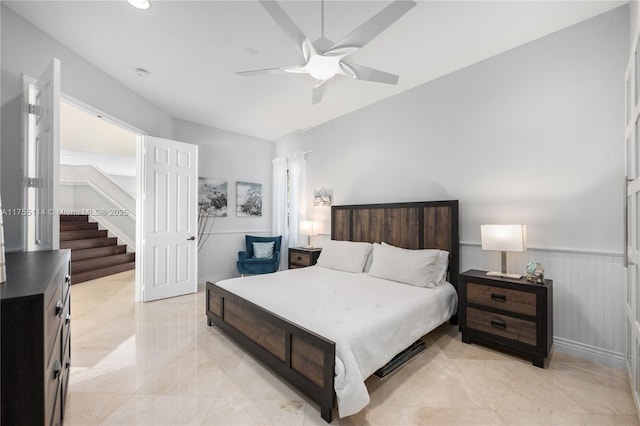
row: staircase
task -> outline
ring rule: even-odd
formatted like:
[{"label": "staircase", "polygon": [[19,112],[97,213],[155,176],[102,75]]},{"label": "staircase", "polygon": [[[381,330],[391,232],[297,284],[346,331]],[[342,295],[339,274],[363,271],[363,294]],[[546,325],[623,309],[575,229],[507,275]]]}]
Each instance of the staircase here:
[{"label": "staircase", "polygon": [[71,249],[71,264],[72,284],[83,282],[125,271],[135,269],[135,253],[126,253],[126,245],[118,245],[117,238],[107,236],[107,230],[98,230],[98,222],[88,222],[88,215],[60,215],[60,249]]}]

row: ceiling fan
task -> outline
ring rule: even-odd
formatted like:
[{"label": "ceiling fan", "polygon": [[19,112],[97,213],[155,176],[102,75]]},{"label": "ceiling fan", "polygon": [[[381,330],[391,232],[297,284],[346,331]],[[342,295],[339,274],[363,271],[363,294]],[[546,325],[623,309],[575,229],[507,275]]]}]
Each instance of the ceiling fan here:
[{"label": "ceiling fan", "polygon": [[312,93],[312,103],[315,104],[321,101],[328,81],[336,75],[342,75],[355,79],[391,84],[397,84],[399,76],[343,60],[348,56],[362,48],[416,5],[416,1],[396,0],[336,43],[324,37],[324,0],[321,1],[322,13],[322,36],[312,43],[284,11],[276,1],[260,0],[261,4],[303,55],[303,65],[237,72],[238,75],[264,75],[294,73],[308,74],[317,80]]}]

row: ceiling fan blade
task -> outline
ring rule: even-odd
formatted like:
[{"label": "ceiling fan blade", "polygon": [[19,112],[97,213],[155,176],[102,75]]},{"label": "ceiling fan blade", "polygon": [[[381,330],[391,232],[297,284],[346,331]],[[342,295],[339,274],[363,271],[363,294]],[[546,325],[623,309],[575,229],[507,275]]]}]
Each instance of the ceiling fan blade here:
[{"label": "ceiling fan blade", "polygon": [[355,79],[390,84],[397,84],[399,79],[397,75],[385,72],[379,70],[356,64],[343,61],[341,61],[340,64],[344,74]]},{"label": "ceiling fan blade", "polygon": [[305,55],[305,59],[309,58],[305,53],[305,49],[303,46],[307,38],[289,16],[284,11],[279,4],[275,1],[260,0],[261,4],[283,31],[296,46],[303,55]]},{"label": "ceiling fan blade", "polygon": [[333,50],[339,48],[353,46],[363,47],[396,21],[416,5],[416,1],[396,0],[356,29],[339,41],[329,50]]},{"label": "ceiling fan blade", "polygon": [[312,104],[316,104],[320,102],[322,99],[327,86],[327,84],[326,84],[328,80],[321,80],[314,86],[312,94]]},{"label": "ceiling fan blade", "polygon": [[234,74],[246,76],[259,75],[278,75],[287,73],[286,69],[280,68],[268,68],[270,69],[265,69],[253,70],[237,72]]}]

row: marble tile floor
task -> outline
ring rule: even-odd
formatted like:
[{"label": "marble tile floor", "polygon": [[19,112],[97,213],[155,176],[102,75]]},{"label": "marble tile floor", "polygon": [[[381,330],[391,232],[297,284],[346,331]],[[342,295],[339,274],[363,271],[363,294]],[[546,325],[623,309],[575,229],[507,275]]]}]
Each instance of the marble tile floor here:
[{"label": "marble tile floor", "polygon": [[[214,328],[206,326],[204,288],[196,294],[143,304],[134,302],[134,270],[72,286],[72,312],[71,339],[72,362],[69,396],[65,420],[68,425],[322,425],[318,407],[308,402],[303,395],[284,383]],[[535,368],[527,361],[480,346],[462,344],[457,328],[446,324],[425,337],[427,350],[386,379],[370,378],[367,382],[372,401],[364,411],[340,420],[335,411],[333,424],[348,425],[639,425],[625,372],[601,366],[559,353],[553,353],[548,369]]]}]

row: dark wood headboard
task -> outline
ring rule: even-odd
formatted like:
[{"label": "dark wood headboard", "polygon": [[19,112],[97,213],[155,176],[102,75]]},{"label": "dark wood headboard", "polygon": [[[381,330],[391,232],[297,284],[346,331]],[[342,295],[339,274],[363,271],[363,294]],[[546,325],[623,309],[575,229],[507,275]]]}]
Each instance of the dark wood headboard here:
[{"label": "dark wood headboard", "polygon": [[459,270],[458,200],[444,201],[417,202],[399,203],[332,206],[331,215],[331,238],[335,240],[341,240],[376,243],[384,242],[396,246],[411,249],[435,249],[446,250],[450,253],[449,266],[449,280],[457,289]]}]

